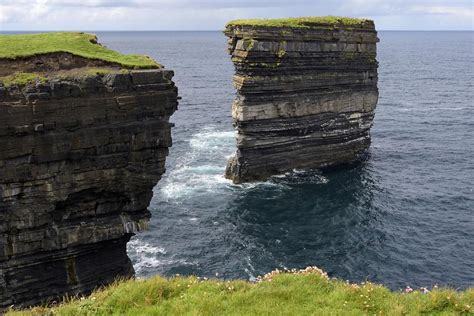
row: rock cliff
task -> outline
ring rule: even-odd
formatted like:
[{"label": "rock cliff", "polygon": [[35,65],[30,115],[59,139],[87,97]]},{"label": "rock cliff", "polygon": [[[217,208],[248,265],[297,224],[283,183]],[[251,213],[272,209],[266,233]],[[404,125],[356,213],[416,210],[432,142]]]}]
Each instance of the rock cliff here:
[{"label": "rock cliff", "polygon": [[229,160],[225,176],[237,183],[264,179],[297,168],[322,168],[355,161],[363,157],[370,144],[370,131],[378,98],[376,49],[377,35],[373,21],[343,18],[323,17],[317,18],[274,20],[244,20],[231,22],[226,26],[225,35],[229,37],[228,46],[236,71],[234,82],[237,93],[232,109],[234,124],[238,132],[236,155]]},{"label": "rock cliff", "polygon": [[[26,306],[55,299],[66,294],[86,293],[101,285],[108,284],[118,277],[130,277],[135,273],[126,252],[126,245],[132,235],[146,227],[150,214],[147,208],[152,196],[152,190],[165,170],[165,161],[171,141],[169,118],[177,108],[177,89],[172,81],[173,71],[161,69],[141,70],[107,69],[103,74],[91,74],[90,69],[71,69],[69,62],[67,73],[56,76],[50,74],[45,78],[26,85],[0,85],[0,309],[11,305]],[[78,58],[75,64],[82,64]]]}]

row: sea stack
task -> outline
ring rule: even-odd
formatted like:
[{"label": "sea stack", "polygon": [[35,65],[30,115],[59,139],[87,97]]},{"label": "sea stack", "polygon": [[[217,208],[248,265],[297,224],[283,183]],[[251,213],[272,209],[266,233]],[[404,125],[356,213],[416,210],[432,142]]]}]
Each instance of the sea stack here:
[{"label": "sea stack", "polygon": [[261,180],[295,169],[319,169],[357,161],[364,157],[370,145],[370,131],[378,98],[377,78],[376,44],[379,40],[372,20],[335,17],[310,17],[269,20],[238,20],[227,24],[224,34],[228,37],[228,49],[236,70],[234,81],[237,93],[232,109],[234,124],[238,132],[236,154],[229,160],[225,176],[237,183]]},{"label": "sea stack", "polygon": [[[109,284],[117,278],[126,278],[134,275],[133,267],[126,253],[126,244],[135,233],[146,228],[151,214],[147,209],[153,194],[152,190],[165,171],[165,159],[171,146],[170,117],[177,108],[177,89],[172,81],[173,73],[145,56],[125,56],[100,46],[93,35],[77,33],[52,33],[48,35],[1,36],[0,41],[21,52],[23,42],[34,42],[39,52],[18,56],[0,56],[0,310],[9,306],[22,307],[53,301],[64,295],[85,294],[102,285]],[[41,43],[46,43],[49,50],[58,42],[58,52],[41,53]],[[71,47],[61,47],[62,43],[71,44]]]}]

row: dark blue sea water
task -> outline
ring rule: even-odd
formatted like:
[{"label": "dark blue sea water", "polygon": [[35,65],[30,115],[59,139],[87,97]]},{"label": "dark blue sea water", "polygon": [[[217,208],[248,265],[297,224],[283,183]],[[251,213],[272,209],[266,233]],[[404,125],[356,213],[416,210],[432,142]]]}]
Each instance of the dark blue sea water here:
[{"label": "dark blue sea water", "polygon": [[186,274],[213,277],[252,279],[276,268],[301,268],[312,265],[320,266],[332,276],[353,281],[371,280],[397,289],[407,285],[416,286],[448,285],[458,288],[474,286],[474,32],[379,32],[381,41],[378,47],[380,99],[372,132],[373,142],[368,160],[357,166],[323,174],[298,171],[277,177],[267,182],[238,185],[233,185],[222,177],[227,158],[235,151],[235,143],[230,111],[234,93],[232,85],[233,66],[226,52],[226,38],[219,32],[98,32],[99,40],[109,47],[123,52],[148,54],[176,72],[175,80],[182,96],[179,111],[171,118],[176,125],[173,131],[174,144],[167,162],[167,174],[156,187],[150,208],[153,215],[149,231],[134,237],[129,247],[129,253],[139,276]]}]

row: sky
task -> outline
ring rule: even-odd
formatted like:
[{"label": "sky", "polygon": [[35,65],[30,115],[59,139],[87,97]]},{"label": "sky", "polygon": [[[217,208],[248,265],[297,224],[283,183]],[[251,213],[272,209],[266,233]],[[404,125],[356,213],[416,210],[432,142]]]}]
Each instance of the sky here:
[{"label": "sky", "polygon": [[23,30],[37,31],[50,30],[83,30],[222,30],[226,22],[234,19],[249,18],[267,18],[334,15],[369,18],[374,20],[378,30],[474,30],[474,0],[393,0],[389,1],[377,0],[114,0],[0,0],[0,31]]}]

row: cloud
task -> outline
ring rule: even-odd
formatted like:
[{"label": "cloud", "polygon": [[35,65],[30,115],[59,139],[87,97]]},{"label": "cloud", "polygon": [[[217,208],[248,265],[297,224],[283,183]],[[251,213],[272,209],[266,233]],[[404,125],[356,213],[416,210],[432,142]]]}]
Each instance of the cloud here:
[{"label": "cloud", "polygon": [[[47,0],[39,0],[33,1],[33,3],[20,0],[13,4],[7,0],[5,3],[0,3],[0,23],[4,24],[25,21],[33,19],[38,18],[47,14],[51,10],[48,6]],[[28,6],[28,10],[23,9]]]},{"label": "cloud", "polygon": [[15,17],[19,14],[15,12],[14,13],[14,8],[5,6],[4,5],[0,5],[0,25],[13,22],[14,17]]},{"label": "cloud", "polygon": [[238,1],[230,0],[147,0],[84,0],[80,1],[58,0],[35,0],[31,1],[21,0],[3,0],[4,5],[14,5],[18,6],[41,2],[47,5],[51,8],[66,7],[100,8],[104,7],[108,8],[113,7],[118,8],[129,7],[146,9],[144,8],[185,8],[192,8],[196,9],[207,8],[221,9],[228,8],[245,8],[260,7],[265,8],[311,4],[313,1],[305,0],[295,0],[291,1],[283,0],[242,0]]},{"label": "cloud", "polygon": [[186,29],[221,29],[226,21],[238,18],[268,18],[292,16],[323,15],[347,15],[357,17],[366,17],[375,19],[379,28],[400,29],[408,27],[418,29],[434,29],[439,28],[438,18],[442,16],[444,27],[450,29],[474,29],[474,10],[472,0],[394,0],[390,1],[374,0],[338,0],[326,1],[302,0],[139,0],[0,0],[0,29],[35,30],[53,29],[70,30],[95,30]]},{"label": "cloud", "polygon": [[450,15],[464,17],[469,17],[474,19],[474,7],[468,8],[459,7],[441,6],[431,6],[427,7],[419,6],[414,6],[413,8],[414,12],[425,13],[431,14],[434,15]]}]

